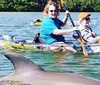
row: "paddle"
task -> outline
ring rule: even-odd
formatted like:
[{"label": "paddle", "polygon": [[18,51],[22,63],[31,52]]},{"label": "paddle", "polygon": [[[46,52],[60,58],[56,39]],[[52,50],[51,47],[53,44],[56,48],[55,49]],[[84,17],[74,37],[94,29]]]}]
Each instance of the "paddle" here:
[{"label": "paddle", "polygon": [[[88,54],[86,50],[84,45],[83,40],[78,30],[76,30],[77,35],[79,36],[78,40],[80,44],[81,45],[83,50],[83,54],[86,56],[88,56]],[[67,10],[68,10],[66,6],[65,5],[63,0],[60,0],[62,5],[66,11]],[[68,16],[73,26],[74,28],[75,26],[75,25],[69,13]]]}]

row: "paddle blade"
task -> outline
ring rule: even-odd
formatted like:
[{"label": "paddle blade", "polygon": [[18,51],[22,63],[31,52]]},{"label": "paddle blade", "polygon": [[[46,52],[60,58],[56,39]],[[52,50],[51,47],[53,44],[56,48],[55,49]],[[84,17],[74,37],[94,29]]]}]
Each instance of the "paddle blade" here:
[{"label": "paddle blade", "polygon": [[63,0],[59,0],[61,1],[61,2],[62,7],[65,3]]},{"label": "paddle blade", "polygon": [[88,54],[86,50],[84,45],[83,40],[84,39],[80,38],[78,40],[80,44],[82,47],[84,56],[88,56]]}]

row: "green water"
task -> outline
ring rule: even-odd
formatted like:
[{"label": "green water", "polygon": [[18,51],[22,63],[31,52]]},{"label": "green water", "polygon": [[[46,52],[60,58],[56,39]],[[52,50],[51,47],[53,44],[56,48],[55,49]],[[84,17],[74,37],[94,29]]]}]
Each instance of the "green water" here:
[{"label": "green water", "polygon": [[1,60],[0,65],[0,74],[1,78],[3,76],[5,76],[13,72],[14,69],[12,64],[9,60],[5,58],[3,54],[6,52],[11,52],[20,54],[24,56],[32,61],[36,64],[43,68],[44,70],[52,72],[57,72],[68,73],[72,73],[80,75],[82,75],[95,78],[98,79],[100,79],[100,55],[98,54],[92,54],[87,57],[84,57],[83,54],[76,54],[61,52],[41,52],[37,51],[39,52],[33,51],[27,51],[21,50],[23,51],[19,50],[21,51],[17,50],[14,50],[6,49],[4,53],[3,51],[1,54],[0,62]]}]

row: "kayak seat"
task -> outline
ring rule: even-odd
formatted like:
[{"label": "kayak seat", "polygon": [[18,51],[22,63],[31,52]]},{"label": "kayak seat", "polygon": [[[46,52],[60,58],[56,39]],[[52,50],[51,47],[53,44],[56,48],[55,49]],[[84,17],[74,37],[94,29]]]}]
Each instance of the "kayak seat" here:
[{"label": "kayak seat", "polygon": [[77,40],[78,39],[81,37],[76,33],[75,32],[72,36],[73,38]]},{"label": "kayak seat", "polygon": [[0,33],[0,40],[12,41],[14,40],[14,36],[12,35],[1,35]]},{"label": "kayak seat", "polygon": [[41,40],[40,36],[40,33],[37,33],[34,38],[33,40],[33,44],[42,44],[45,43]]}]

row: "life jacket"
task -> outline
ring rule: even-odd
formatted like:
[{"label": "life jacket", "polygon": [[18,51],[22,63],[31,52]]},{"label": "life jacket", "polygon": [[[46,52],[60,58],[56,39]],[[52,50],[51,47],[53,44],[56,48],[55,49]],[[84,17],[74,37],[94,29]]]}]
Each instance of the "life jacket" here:
[{"label": "life jacket", "polygon": [[91,31],[91,35],[94,39],[96,36],[96,35],[90,27],[88,27]]},{"label": "life jacket", "polygon": [[82,37],[84,40],[84,41],[88,42],[88,39],[91,38],[95,38],[96,37],[96,33],[95,35],[94,33],[90,27],[87,28],[89,29],[85,29],[81,30],[82,36]]},{"label": "life jacket", "polygon": [[[90,27],[87,28],[89,29],[86,29],[78,30],[78,34],[81,35],[79,36],[75,33],[74,32],[73,36],[75,39],[81,38],[79,37],[81,36],[84,41],[87,42],[88,42],[88,40],[90,37],[95,38],[96,37],[96,33],[95,35],[94,33]],[[79,28],[78,26],[77,28]]]}]

